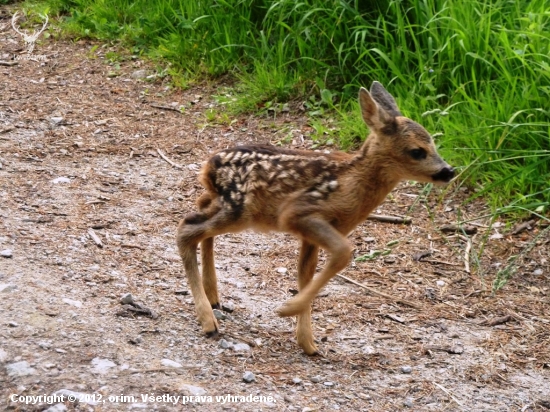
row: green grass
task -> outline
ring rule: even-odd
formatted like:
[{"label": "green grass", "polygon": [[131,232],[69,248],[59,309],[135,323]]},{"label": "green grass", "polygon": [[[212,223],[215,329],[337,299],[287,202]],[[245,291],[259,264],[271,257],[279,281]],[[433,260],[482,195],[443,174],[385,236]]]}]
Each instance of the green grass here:
[{"label": "green grass", "polygon": [[[534,212],[547,216],[550,197],[550,9],[545,0],[369,0],[199,0],[45,0],[52,12],[62,16],[65,28],[79,36],[89,36],[101,39],[120,39],[136,52],[171,61],[173,74],[217,76],[231,72],[238,80],[237,95],[231,106],[236,110],[255,111],[295,98],[306,100],[313,124],[328,140],[335,140],[344,149],[354,146],[366,133],[355,103],[358,87],[379,80],[396,97],[404,114],[422,123],[435,134],[443,156],[460,170],[460,182],[474,188],[474,196],[486,197],[498,213]],[[323,127],[328,115],[335,122]]]}]

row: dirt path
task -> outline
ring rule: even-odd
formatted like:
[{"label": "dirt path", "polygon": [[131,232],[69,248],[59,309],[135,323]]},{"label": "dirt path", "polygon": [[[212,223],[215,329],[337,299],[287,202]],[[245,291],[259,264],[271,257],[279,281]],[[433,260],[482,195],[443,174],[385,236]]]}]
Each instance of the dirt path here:
[{"label": "dirt path", "polygon": [[[311,146],[306,119],[288,113],[275,119],[240,118],[230,124],[215,124],[214,116],[204,114],[214,103],[215,85],[175,92],[154,68],[137,58],[119,59],[116,50],[82,41],[72,43],[44,41],[33,52],[49,56],[46,61],[20,61],[18,65],[0,67],[0,250],[6,257],[0,257],[0,409],[42,411],[52,406],[49,399],[38,399],[35,405],[24,404],[25,397],[58,394],[66,402],[49,411],[75,410],[110,411],[120,410],[305,411],[394,411],[403,409],[433,411],[532,411],[550,409],[550,308],[548,284],[550,269],[548,237],[540,239],[506,288],[493,297],[488,291],[496,270],[537,236],[539,227],[511,236],[505,227],[493,229],[481,262],[470,261],[471,275],[464,270],[464,250],[470,238],[474,251],[480,249],[486,222],[478,221],[478,234],[471,238],[440,234],[437,227],[481,214],[482,204],[461,205],[466,194],[425,193],[422,186],[412,184],[399,187],[378,212],[413,217],[411,226],[368,221],[352,234],[356,257],[368,255],[367,262],[354,261],[343,275],[395,297],[387,300],[341,279],[334,279],[314,304],[314,330],[324,356],[309,358],[298,349],[293,335],[294,319],[280,319],[272,311],[293,294],[298,242],[286,235],[245,233],[220,237],[216,245],[222,301],[232,310],[221,323],[223,341],[206,340],[201,334],[175,245],[175,226],[201,191],[195,178],[201,162],[211,150],[238,143],[279,141],[290,134],[296,147]],[[19,36],[6,26],[0,33],[0,60],[8,61],[23,45]],[[144,314],[121,304],[121,297],[129,293],[146,308]],[[204,396],[187,404],[182,406],[183,396]],[[3,10],[0,27],[9,22],[10,14]],[[246,371],[255,375],[252,383],[242,380]],[[79,404],[70,400],[74,394],[86,395]],[[159,151],[182,169],[174,167],[159,155]],[[431,251],[430,255],[415,261],[423,251]],[[183,113],[171,109],[184,105]]]}]

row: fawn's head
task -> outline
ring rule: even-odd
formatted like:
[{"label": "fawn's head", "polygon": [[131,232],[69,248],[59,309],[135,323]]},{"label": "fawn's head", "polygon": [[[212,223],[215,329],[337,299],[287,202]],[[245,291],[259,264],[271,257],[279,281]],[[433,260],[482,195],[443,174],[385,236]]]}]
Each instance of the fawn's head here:
[{"label": "fawn's head", "polygon": [[400,112],[395,100],[380,83],[375,81],[372,85],[370,92],[361,87],[359,94],[359,100],[363,119],[369,127],[371,131],[369,146],[369,153],[383,160],[387,171],[391,173],[391,177],[400,180],[411,180],[441,184],[448,183],[454,176],[454,169],[439,156],[431,136],[421,125],[405,117]]}]

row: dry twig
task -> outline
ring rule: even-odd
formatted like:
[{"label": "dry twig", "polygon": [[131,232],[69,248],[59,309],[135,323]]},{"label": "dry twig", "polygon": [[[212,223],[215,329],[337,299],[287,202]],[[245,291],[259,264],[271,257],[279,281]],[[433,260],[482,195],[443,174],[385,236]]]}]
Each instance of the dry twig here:
[{"label": "dry twig", "polygon": [[98,247],[103,248],[103,244],[100,238],[99,237],[92,228],[89,228],[88,230],[88,234],[90,237]]},{"label": "dry twig", "polygon": [[341,274],[337,274],[337,276],[355,285],[363,288],[373,294],[379,296],[389,299],[398,303],[402,303],[403,304],[412,307],[416,309],[421,309],[421,306],[417,304],[403,299],[397,298],[388,294],[379,291],[375,289],[371,288]]},{"label": "dry twig", "polygon": [[172,161],[167,157],[165,156],[161,150],[157,148],[157,151],[158,153],[161,157],[163,159],[171,165],[179,169],[183,169],[183,166],[180,165]]},{"label": "dry twig", "polygon": [[410,224],[412,223],[412,219],[404,217],[393,216],[383,215],[372,214],[368,216],[369,221],[370,220],[374,220],[382,222],[398,224]]}]

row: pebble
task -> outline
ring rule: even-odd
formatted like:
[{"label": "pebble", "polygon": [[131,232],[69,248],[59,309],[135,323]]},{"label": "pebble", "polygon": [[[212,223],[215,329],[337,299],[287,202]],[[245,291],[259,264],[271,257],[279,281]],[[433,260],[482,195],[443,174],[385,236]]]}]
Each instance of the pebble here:
[{"label": "pebble", "polygon": [[12,258],[13,254],[13,251],[10,249],[5,249],[1,251],[0,252],[0,256],[4,257],[5,258]]},{"label": "pebble", "polygon": [[255,376],[252,372],[248,371],[246,371],[243,375],[243,381],[249,383],[250,383],[255,381]]},{"label": "pebble", "polygon": [[234,312],[235,308],[235,304],[232,302],[227,302],[223,304],[222,305],[222,310],[226,312],[230,313]]},{"label": "pebble", "polygon": [[135,79],[142,79],[147,78],[148,74],[147,70],[139,69],[141,70],[134,70],[136,71],[132,72],[131,77]]},{"label": "pebble", "polygon": [[11,321],[8,324],[8,326],[13,327],[17,327],[20,325],[17,322]]},{"label": "pebble", "polygon": [[402,366],[401,368],[401,372],[405,374],[410,374],[412,371],[412,367],[410,366]]},{"label": "pebble", "polygon": [[182,384],[180,390],[186,391],[192,396],[201,396],[206,394],[207,392],[205,389],[199,386],[188,384]]},{"label": "pebble", "polygon": [[14,291],[17,289],[17,286],[12,284],[0,284],[0,293],[6,293]]},{"label": "pebble", "polygon": [[324,386],[331,387],[335,386],[334,385],[334,383],[330,381],[326,381],[328,382],[324,382]]},{"label": "pebble", "polygon": [[403,403],[404,406],[409,408],[413,407],[413,402],[412,398],[406,398]]},{"label": "pebble", "polygon": [[436,281],[436,285],[439,287],[443,287],[445,284],[445,282],[441,280],[437,280],[439,281]]},{"label": "pebble", "polygon": [[180,363],[173,361],[169,359],[162,359],[160,363],[164,366],[177,368],[181,368],[182,366]]},{"label": "pebble", "polygon": [[223,320],[227,319],[227,316],[221,311],[217,309],[214,309],[213,311],[214,315],[217,320]]},{"label": "pebble", "polygon": [[4,363],[8,358],[8,353],[2,349],[0,349],[0,363]]},{"label": "pebble", "polygon": [[100,374],[104,374],[108,372],[111,368],[115,367],[117,365],[115,363],[107,359],[103,359],[99,358],[95,357],[97,358],[92,359],[91,364],[93,365],[94,371]]},{"label": "pebble", "polygon": [[376,351],[374,347],[369,345],[366,345],[361,348],[362,353],[367,355],[371,355],[375,353],[376,353]]},{"label": "pebble", "polygon": [[129,339],[129,343],[136,345],[142,343],[142,337],[141,335],[137,335],[135,338],[131,338]]},{"label": "pebble", "polygon": [[281,274],[283,274],[287,273],[288,269],[284,267],[280,267],[276,268],[276,271]]},{"label": "pebble", "polygon": [[120,300],[121,304],[130,304],[134,303],[134,299],[131,293],[126,293],[128,294],[123,295]]},{"label": "pebble", "polygon": [[321,382],[321,377],[317,375],[318,376],[314,376],[310,378],[310,381],[314,383],[318,383]]},{"label": "pebble", "polygon": [[539,276],[543,274],[543,270],[541,269],[536,269],[533,273],[534,275]]},{"label": "pebble", "polygon": [[299,384],[303,381],[300,378],[296,377],[295,376],[292,380],[293,383],[295,384]]},{"label": "pebble", "polygon": [[71,180],[69,178],[65,177],[58,177],[54,179],[53,178],[52,183],[56,184],[61,183],[71,183]]},{"label": "pebble", "polygon": [[238,344],[234,344],[232,348],[235,352],[241,352],[250,351],[250,349],[251,349],[249,345],[245,343],[236,343]]},{"label": "pebble", "polygon": [[42,412],[63,412],[67,411],[67,407],[64,404],[60,403],[59,404],[53,405]]},{"label": "pebble", "polygon": [[62,301],[67,304],[75,307],[80,308],[82,307],[82,302],[74,300],[67,298],[63,298]]},{"label": "pebble", "polygon": [[234,346],[233,343],[226,341],[228,340],[222,339],[219,342],[219,347],[221,347],[223,349],[229,349],[233,347]]},{"label": "pebble", "polygon": [[27,361],[18,362],[6,365],[6,370],[9,376],[13,377],[33,375],[35,373],[35,369],[31,367]]},{"label": "pebble", "polygon": [[55,125],[58,125],[62,123],[64,119],[63,117],[51,117],[50,121],[51,120]]}]

